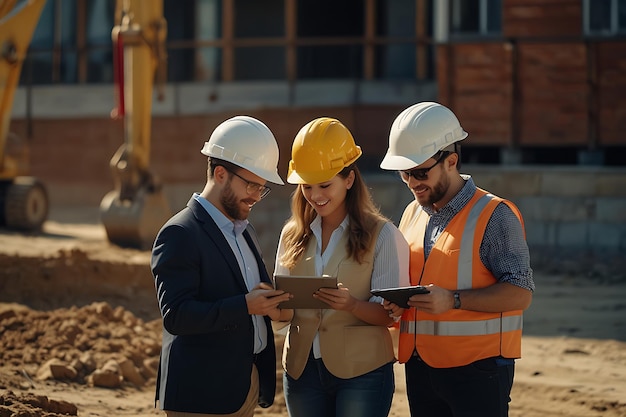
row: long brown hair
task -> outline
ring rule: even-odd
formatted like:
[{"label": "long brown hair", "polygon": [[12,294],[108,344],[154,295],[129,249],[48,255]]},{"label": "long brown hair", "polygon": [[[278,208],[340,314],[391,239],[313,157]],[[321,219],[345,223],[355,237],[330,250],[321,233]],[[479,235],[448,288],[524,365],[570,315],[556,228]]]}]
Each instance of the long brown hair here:
[{"label": "long brown hair", "polygon": [[[347,247],[348,254],[351,258],[360,263],[367,251],[371,248],[372,242],[375,237],[372,232],[376,223],[381,220],[389,220],[380,213],[379,209],[374,203],[371,195],[356,165],[352,164],[336,174],[345,179],[353,170],[354,174],[354,182],[352,187],[347,190],[345,204],[350,220]],[[308,243],[313,235],[310,225],[317,215],[315,211],[303,196],[302,185],[298,185],[291,197],[291,217],[287,220],[283,229],[283,243],[285,251],[280,260],[283,265],[288,268],[294,267],[303,254]]]}]

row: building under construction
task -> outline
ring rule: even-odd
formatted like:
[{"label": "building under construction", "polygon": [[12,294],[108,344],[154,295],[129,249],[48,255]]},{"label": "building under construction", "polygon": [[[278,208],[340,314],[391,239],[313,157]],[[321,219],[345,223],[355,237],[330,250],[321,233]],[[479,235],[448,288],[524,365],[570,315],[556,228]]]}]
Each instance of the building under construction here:
[{"label": "building under construction", "polygon": [[[206,160],[198,155],[204,141],[219,123],[234,114],[247,114],[263,120],[273,131],[281,149],[280,172],[286,174],[291,142],[299,128],[314,118],[326,115],[340,119],[353,133],[365,155],[358,161],[363,171],[376,172],[387,147],[388,131],[395,116],[410,104],[421,101],[438,101],[455,111],[469,136],[463,143],[462,163],[475,167],[505,170],[543,177],[555,167],[567,167],[565,183],[574,175],[585,176],[585,195],[569,192],[567,204],[582,204],[579,210],[568,205],[564,212],[585,214],[574,220],[584,226],[596,221],[609,226],[622,223],[610,245],[626,249],[626,231],[618,214],[603,222],[601,213],[623,213],[625,205],[626,111],[626,3],[622,0],[296,0],[164,0],[164,15],[167,25],[165,56],[167,70],[157,79],[152,109],[151,167],[169,188],[169,199],[185,203],[188,193],[172,186],[203,183]],[[107,0],[48,0],[34,34],[13,108],[11,130],[28,140],[32,172],[49,184],[53,204],[96,204],[111,187],[109,160],[121,143],[123,123],[111,117],[119,91],[110,29],[116,20],[114,2]],[[498,189],[498,183],[486,183],[485,187],[514,200],[530,188],[508,186]],[[558,193],[565,189],[557,180],[552,188]],[[534,240],[543,241],[545,231],[542,227]],[[610,176],[602,184],[598,171]],[[597,205],[608,201],[607,211]],[[536,189],[537,179],[528,180]]]}]

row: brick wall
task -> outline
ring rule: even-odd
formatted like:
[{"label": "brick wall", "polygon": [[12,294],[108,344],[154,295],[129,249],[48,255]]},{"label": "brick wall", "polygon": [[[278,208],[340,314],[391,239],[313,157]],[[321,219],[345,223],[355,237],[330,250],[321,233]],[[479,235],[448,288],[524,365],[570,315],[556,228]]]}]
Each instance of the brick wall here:
[{"label": "brick wall", "polygon": [[525,38],[581,36],[582,11],[582,0],[503,0],[503,31],[506,38]]},{"label": "brick wall", "polygon": [[595,138],[600,145],[621,145],[625,144],[626,120],[626,42],[608,42],[599,42],[593,45],[593,71],[591,75],[591,81],[598,92],[592,104],[592,110],[598,119],[594,127]]},{"label": "brick wall", "polygon": [[505,146],[511,143],[512,137],[513,84],[512,51],[511,45],[504,43],[470,43],[468,44],[451,44],[439,46],[437,50],[438,57],[437,78],[439,82],[439,101],[452,109],[462,123],[463,128],[471,134],[472,145],[482,145]]},{"label": "brick wall", "polygon": [[[59,191],[50,195],[55,204],[79,204],[83,202],[91,204],[100,200],[104,193],[113,188],[114,184],[109,164],[111,158],[124,140],[124,121],[105,118],[81,118],[77,119],[37,119],[30,121],[23,119],[12,120],[11,130],[28,143],[30,156],[30,174],[39,178],[50,187]],[[344,123],[351,131],[364,152],[363,165],[376,169],[383,157],[387,147],[388,130],[397,114],[402,110],[403,106],[374,106],[364,107],[311,108],[262,110],[242,113],[256,117],[265,122],[273,132],[279,145],[280,152],[279,173],[286,175],[292,140],[300,128],[314,118],[324,116],[335,117]],[[152,132],[150,170],[166,184],[204,182],[206,173],[206,160],[199,152],[216,126],[224,120],[238,113],[233,112],[195,116],[173,117],[153,117]]]},{"label": "brick wall", "polygon": [[569,146],[586,145],[590,137],[589,126],[589,109],[590,91],[588,79],[587,56],[587,47],[582,43],[566,42],[544,43],[520,42],[518,46],[517,61],[517,78],[516,83],[519,89],[518,117],[518,144],[529,146]]},{"label": "brick wall", "polygon": [[464,127],[472,136],[472,144],[521,147],[578,147],[591,150],[604,146],[626,146],[626,70],[626,40],[610,40],[584,39],[582,31],[582,2],[578,0],[504,0],[503,5],[503,39],[479,42],[440,44],[437,48],[437,74],[439,101],[450,106],[462,121]]}]

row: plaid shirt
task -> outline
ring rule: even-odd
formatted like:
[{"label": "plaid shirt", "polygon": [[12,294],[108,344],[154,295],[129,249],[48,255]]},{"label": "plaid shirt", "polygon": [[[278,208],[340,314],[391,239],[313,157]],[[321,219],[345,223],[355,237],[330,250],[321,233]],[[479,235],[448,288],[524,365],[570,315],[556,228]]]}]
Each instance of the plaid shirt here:
[{"label": "plaid shirt", "polygon": [[[530,266],[530,257],[522,226],[517,217],[506,204],[500,203],[494,211],[487,225],[480,248],[480,259],[488,270],[501,282],[507,282],[534,292],[535,287],[532,270]],[[430,217],[425,233],[424,248],[426,259],[439,236],[452,219],[471,199],[477,188],[471,176],[462,175],[466,181],[464,186],[457,195],[453,197],[448,204],[436,212],[430,207],[422,207]]]}]

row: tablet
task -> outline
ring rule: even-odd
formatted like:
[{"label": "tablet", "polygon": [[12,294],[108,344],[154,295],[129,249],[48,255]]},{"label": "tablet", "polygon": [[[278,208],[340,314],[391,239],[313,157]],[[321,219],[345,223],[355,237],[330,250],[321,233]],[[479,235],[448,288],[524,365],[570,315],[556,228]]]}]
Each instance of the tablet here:
[{"label": "tablet", "polygon": [[418,294],[425,294],[431,292],[424,286],[412,286],[408,287],[404,287],[381,289],[375,289],[370,291],[374,295],[380,296],[402,308],[411,308],[407,303],[409,298],[413,295]]},{"label": "tablet", "polygon": [[290,293],[293,297],[289,300],[279,304],[279,308],[300,309],[322,309],[329,308],[329,305],[320,300],[314,298],[313,293],[322,287],[331,288],[337,288],[337,278],[326,276],[304,276],[282,275],[274,275],[274,282],[275,288]]}]

